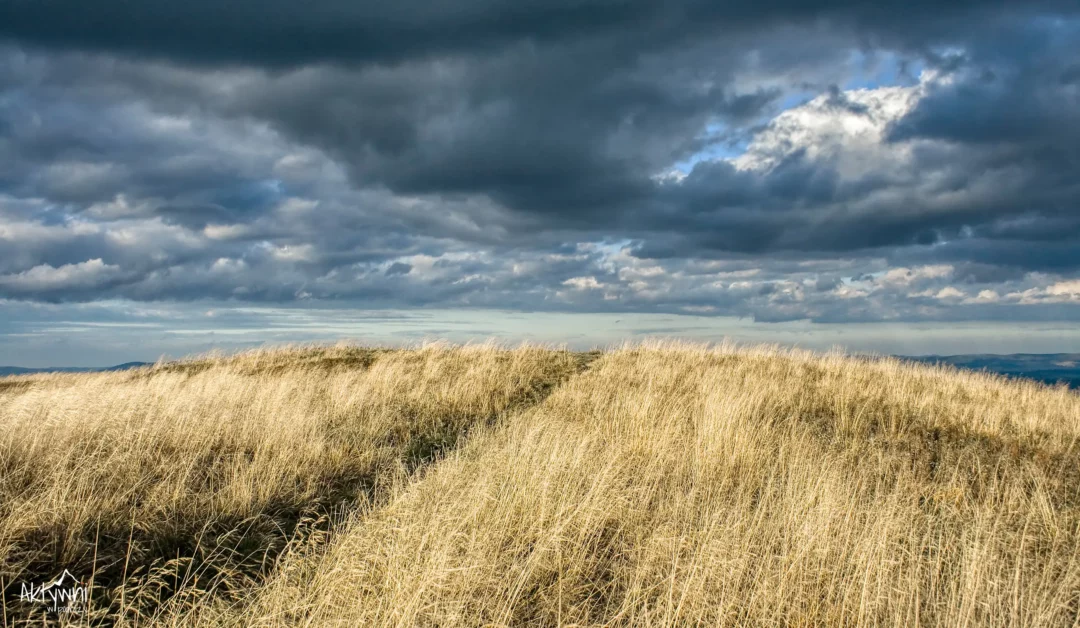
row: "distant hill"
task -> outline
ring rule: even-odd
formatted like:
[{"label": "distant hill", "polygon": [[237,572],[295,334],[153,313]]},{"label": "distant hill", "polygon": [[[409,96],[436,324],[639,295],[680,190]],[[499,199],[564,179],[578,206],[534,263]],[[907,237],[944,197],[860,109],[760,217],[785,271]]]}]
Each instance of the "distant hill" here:
[{"label": "distant hill", "polygon": [[1005,355],[981,354],[943,356],[901,356],[905,359],[926,363],[935,363],[948,364],[967,369],[989,371],[1012,377],[1020,377],[1032,379],[1049,384],[1064,383],[1073,388],[1080,388],[1080,353],[1061,353],[1057,354],[1009,354]]},{"label": "distant hill", "polygon": [[[983,370],[1013,377],[1022,377],[1053,385],[1063,382],[1070,387],[1080,389],[1080,353],[1034,354],[976,354],[909,356],[896,356],[903,359],[930,364],[940,363],[978,371]],[[30,368],[10,366],[0,366],[0,376],[53,372],[90,372],[119,371],[151,365],[146,362],[129,362],[109,367],[56,367]]]},{"label": "distant hill", "polygon": [[53,372],[90,372],[121,371],[150,365],[150,363],[144,362],[129,362],[108,367],[54,367],[32,368],[9,366],[0,366],[0,376],[17,375]]}]

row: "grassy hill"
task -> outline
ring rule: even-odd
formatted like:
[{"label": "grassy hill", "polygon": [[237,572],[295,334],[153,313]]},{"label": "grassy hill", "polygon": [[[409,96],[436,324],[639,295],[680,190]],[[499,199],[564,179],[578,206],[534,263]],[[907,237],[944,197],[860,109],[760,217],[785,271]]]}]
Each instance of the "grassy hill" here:
[{"label": "grassy hill", "polygon": [[73,373],[82,372],[115,371],[128,370],[134,368],[149,366],[149,363],[141,362],[129,362],[109,367],[98,368],[90,367],[55,367],[33,368],[6,366],[0,366],[0,377],[5,376],[16,375],[39,374],[57,372],[64,372]]},{"label": "grassy hill", "polygon": [[528,348],[430,346],[398,351],[342,347],[265,351],[108,373],[32,375],[0,379],[0,568],[4,580],[7,622],[42,620],[42,609],[17,602],[18,582],[50,579],[66,568],[78,578],[94,578],[91,612],[66,621],[161,625],[375,625],[426,626],[529,625],[1076,625],[1080,612],[1080,395],[1065,388],[889,359],[864,359],[762,348],[649,344],[592,355]]}]

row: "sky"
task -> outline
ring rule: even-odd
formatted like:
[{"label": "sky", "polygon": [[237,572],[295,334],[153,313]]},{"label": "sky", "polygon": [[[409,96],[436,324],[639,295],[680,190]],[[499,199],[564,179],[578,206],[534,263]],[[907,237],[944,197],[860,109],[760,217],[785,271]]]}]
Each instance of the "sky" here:
[{"label": "sky", "polygon": [[90,366],[273,343],[339,340],[400,344],[429,339],[535,341],[590,348],[646,336],[736,340],[887,353],[1080,352],[1080,5],[1074,1],[709,0],[401,0],[397,2],[246,0],[0,0],[0,364]]}]

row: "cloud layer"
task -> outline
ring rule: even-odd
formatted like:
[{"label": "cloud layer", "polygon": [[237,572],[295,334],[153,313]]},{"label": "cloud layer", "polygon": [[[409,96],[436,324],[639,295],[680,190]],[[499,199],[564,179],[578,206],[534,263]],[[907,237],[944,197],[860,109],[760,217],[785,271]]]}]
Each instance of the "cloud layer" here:
[{"label": "cloud layer", "polygon": [[1065,2],[855,2],[501,2],[429,3],[143,2],[42,0],[0,3],[0,297],[10,303],[185,302],[378,308],[486,308],[562,312],[667,312],[826,322],[1037,320],[1075,321],[1080,309],[1080,10]]}]

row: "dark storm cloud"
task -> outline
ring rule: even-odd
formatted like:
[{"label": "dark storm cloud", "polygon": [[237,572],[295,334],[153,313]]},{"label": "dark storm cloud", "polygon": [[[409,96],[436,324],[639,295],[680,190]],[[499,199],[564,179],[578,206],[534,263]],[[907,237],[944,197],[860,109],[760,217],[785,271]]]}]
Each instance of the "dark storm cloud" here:
[{"label": "dark storm cloud", "polygon": [[[465,51],[481,53],[520,41],[559,42],[588,36],[640,42],[636,46],[649,46],[715,31],[719,25],[732,32],[761,25],[826,18],[852,22],[861,26],[934,31],[933,25],[980,16],[983,6],[998,11],[1011,3],[981,0],[961,0],[944,4],[928,0],[872,3],[861,0],[776,0],[752,2],[686,0],[667,4],[643,0],[468,0],[464,2],[412,0],[386,3],[327,0],[307,3],[242,0],[233,2],[146,0],[135,3],[111,0],[88,3],[77,0],[8,0],[0,5],[0,35],[38,45],[123,52],[208,63],[218,62],[286,66],[322,61],[367,61],[392,62],[415,57]],[[1069,6],[1067,2],[1028,2],[1011,2],[1021,9]]]},{"label": "dark storm cloud", "polygon": [[[937,259],[978,261],[1022,268],[1073,272],[1080,268],[1080,134],[1080,87],[1062,79],[1080,54],[1078,23],[1046,21],[1020,27],[1018,33],[997,32],[993,54],[980,48],[986,43],[977,38],[969,54],[944,81],[926,84],[916,105],[904,116],[885,125],[885,141],[871,151],[849,146],[823,132],[792,145],[791,119],[779,118],[760,135],[772,144],[755,152],[773,161],[767,169],[740,170],[728,162],[699,163],[684,179],[663,186],[661,210],[642,211],[640,220],[669,235],[646,242],[638,254],[665,257],[685,255],[689,248],[705,255],[802,251],[808,253],[853,252],[872,249],[901,258],[909,246]],[[875,114],[851,95],[832,89],[802,110],[809,116],[840,111],[854,124]],[[1002,56],[1000,48],[1012,49],[1014,54]]]},{"label": "dark storm cloud", "polygon": [[[992,248],[1007,243],[1076,243],[1080,232],[1080,191],[1073,178],[1080,168],[1066,153],[1051,163],[1034,161],[1035,155],[982,155],[977,147],[924,147],[909,164],[881,163],[894,170],[886,175],[876,171],[857,177],[841,177],[838,165],[828,160],[808,160],[803,152],[792,153],[766,173],[736,170],[731,164],[720,162],[699,165],[685,179],[665,186],[659,196],[666,210],[642,212],[639,219],[655,232],[667,231],[680,245],[663,245],[664,238],[658,238],[640,254],[661,257],[685,255],[689,246],[701,254],[782,252],[831,253],[937,244],[955,248],[972,239]],[[1023,259],[1011,256],[1001,262],[1022,262],[1025,267],[1080,265],[1080,249],[1065,260],[1035,251]],[[1061,145],[1062,152],[1075,150]]]},{"label": "dark storm cloud", "polygon": [[[835,64],[847,50],[823,46],[814,59],[788,59],[789,43],[755,49],[755,36],[771,27],[825,20],[853,46],[865,38],[897,38],[915,46],[928,41],[921,24],[963,19],[974,24],[994,15],[1031,12],[1055,4],[960,2],[943,9],[935,3],[795,2],[732,3],[564,2],[381,3],[328,2],[314,3],[84,3],[45,1],[0,4],[0,34],[25,43],[104,50],[173,60],[298,69],[247,85],[221,104],[235,116],[258,116],[290,136],[326,149],[346,163],[358,185],[381,184],[403,194],[484,194],[508,208],[580,218],[588,211],[601,221],[652,194],[651,174],[701,148],[697,136],[704,124],[756,119],[780,94],[775,90],[736,91],[730,84],[746,53],[755,52],[758,65],[799,69],[800,63]],[[945,43],[971,36],[962,30],[943,35]],[[819,32],[802,33],[811,40],[823,40]]]},{"label": "dark storm cloud", "polygon": [[[1071,314],[1074,274],[1080,270],[1079,42],[1075,4],[1050,2],[755,2],[564,2],[366,3],[339,1],[308,3],[10,0],[0,7],[0,200],[0,297],[56,302],[110,298],[155,301],[213,299],[258,302],[356,301],[372,307],[439,305],[564,310],[641,310],[740,315],[762,320],[854,320],[1019,317],[1017,307]],[[903,279],[880,279],[900,267]]]},{"label": "dark storm cloud", "polygon": [[1070,156],[1075,160],[1080,118],[1080,82],[1074,78],[1080,53],[1076,42],[1080,34],[1080,26],[1075,21],[1067,22],[1044,19],[1030,23],[992,29],[975,37],[968,53],[956,56],[955,81],[937,87],[892,130],[892,139],[932,138],[973,145],[1004,145],[1045,150],[1044,159],[1053,160]]},{"label": "dark storm cloud", "polygon": [[[509,209],[583,219],[582,212],[605,217],[649,196],[655,186],[649,177],[660,168],[701,148],[696,134],[707,122],[749,119],[761,113],[779,94],[774,90],[736,91],[729,86],[732,67],[723,65],[681,75],[674,59],[656,58],[631,63],[605,41],[589,42],[538,50],[523,45],[486,59],[419,61],[389,68],[379,67],[356,70],[320,66],[269,76],[221,105],[229,113],[260,116],[288,136],[321,147],[345,162],[357,184],[380,183],[401,194],[483,194]],[[715,85],[701,88],[702,80]]]}]

